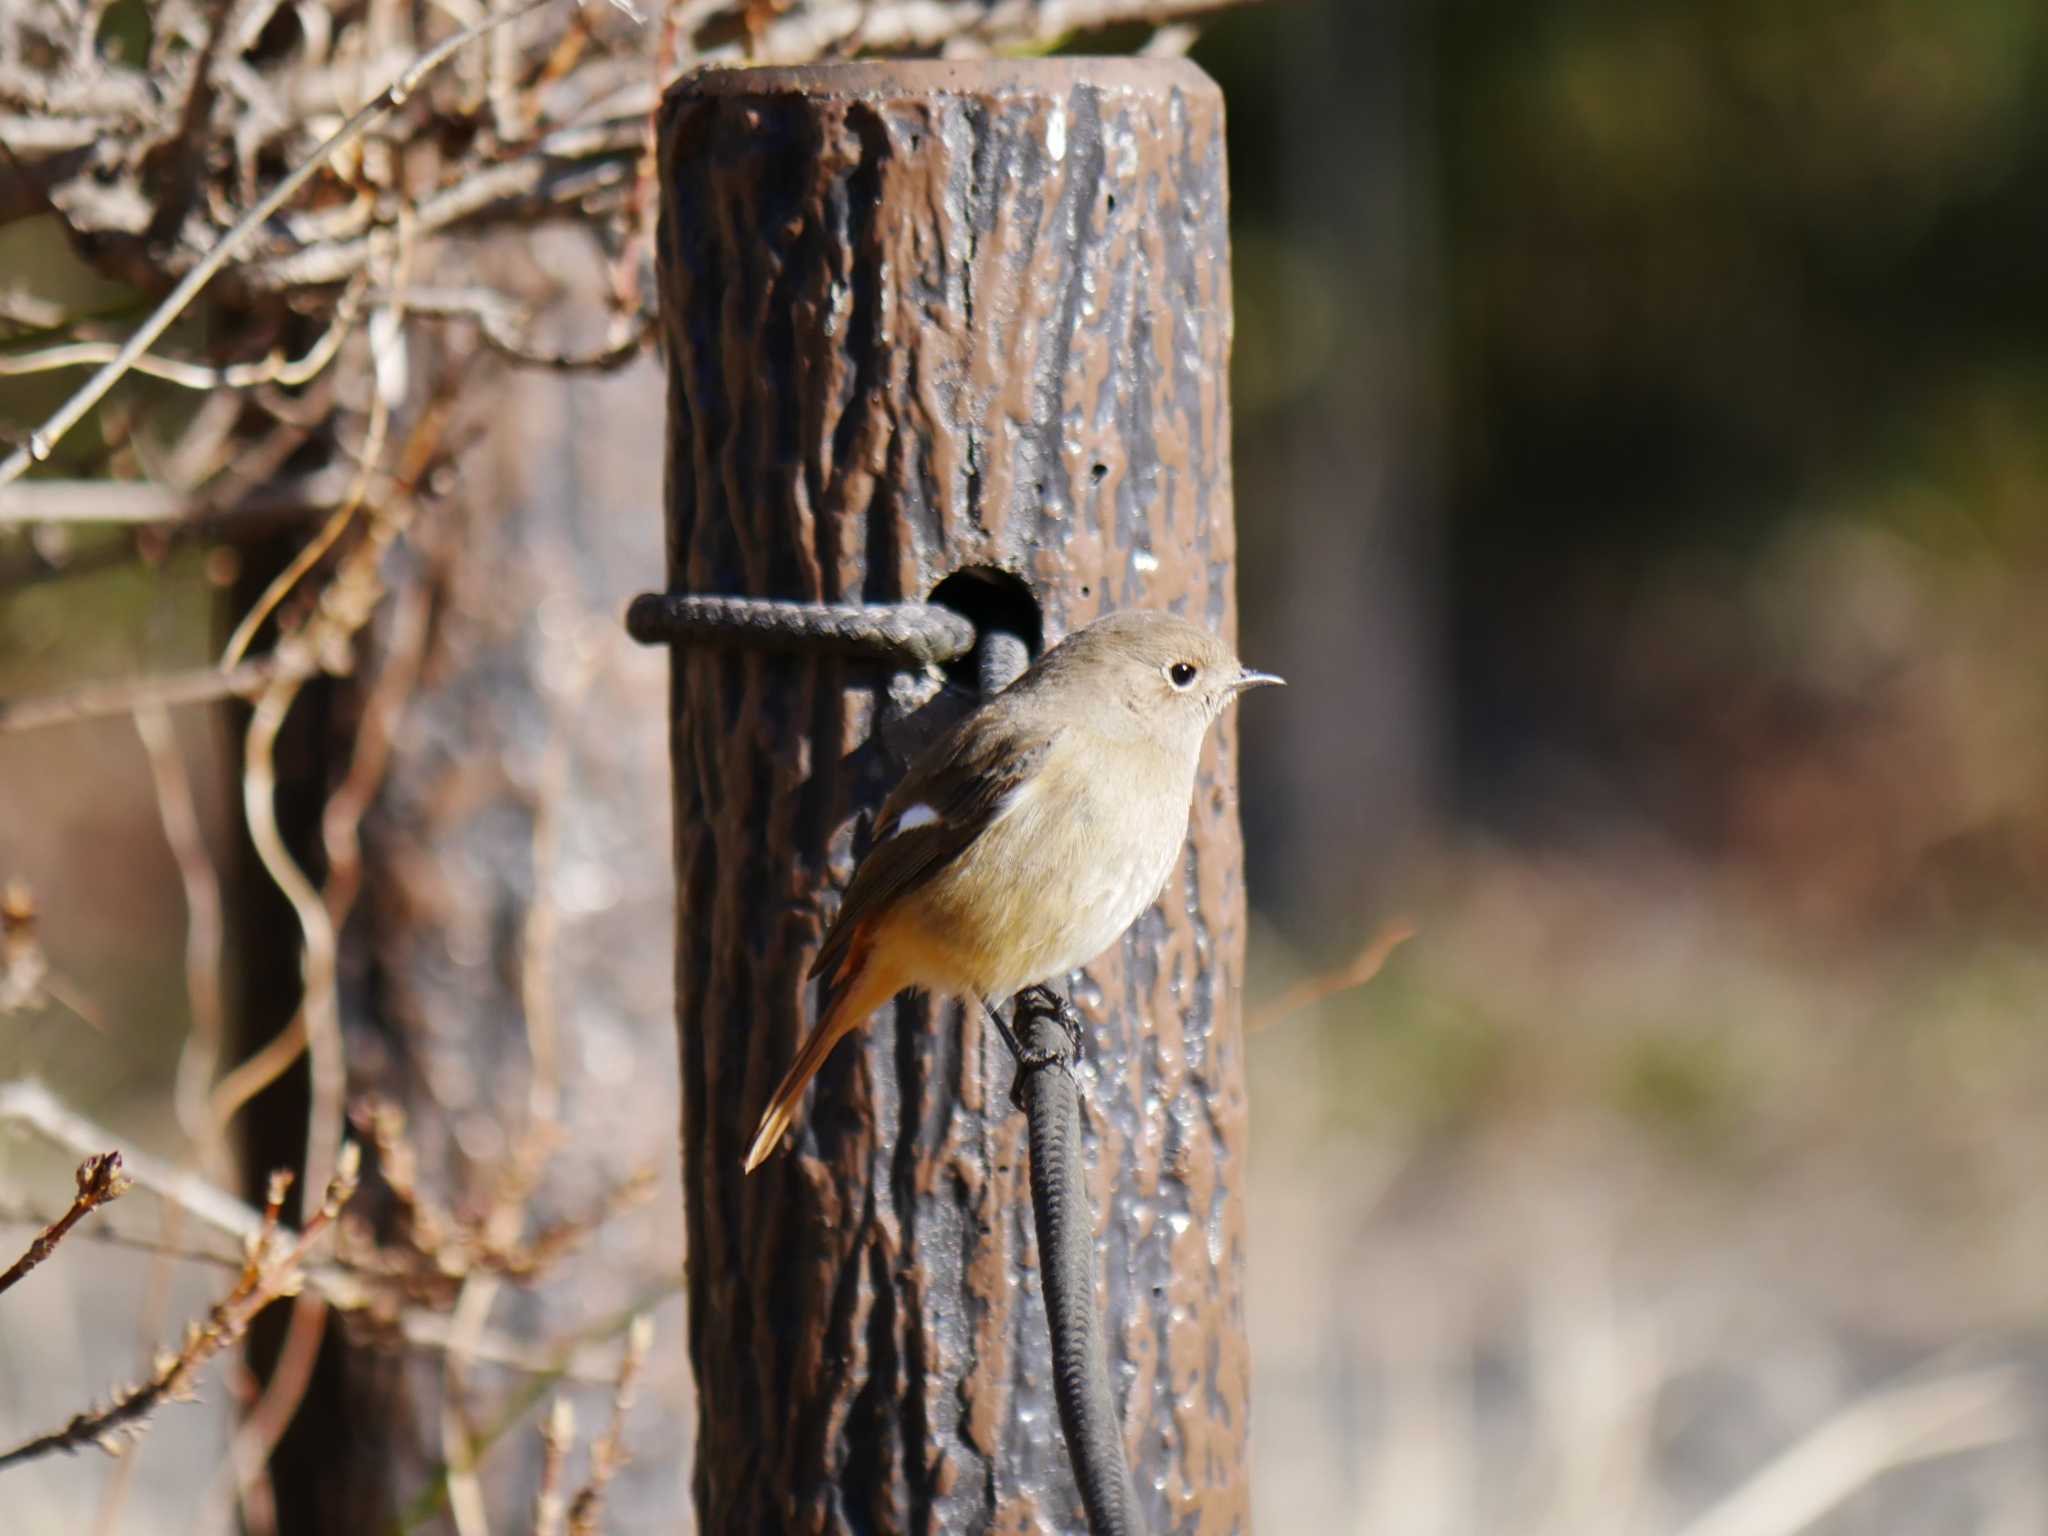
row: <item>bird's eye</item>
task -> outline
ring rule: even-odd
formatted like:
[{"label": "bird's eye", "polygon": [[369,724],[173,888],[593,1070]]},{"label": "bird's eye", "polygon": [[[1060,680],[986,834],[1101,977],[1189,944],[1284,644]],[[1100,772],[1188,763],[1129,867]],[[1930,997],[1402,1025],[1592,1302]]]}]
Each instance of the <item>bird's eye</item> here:
[{"label": "bird's eye", "polygon": [[1186,662],[1176,662],[1167,669],[1170,682],[1178,689],[1186,689],[1192,685],[1199,670],[1194,664]]}]

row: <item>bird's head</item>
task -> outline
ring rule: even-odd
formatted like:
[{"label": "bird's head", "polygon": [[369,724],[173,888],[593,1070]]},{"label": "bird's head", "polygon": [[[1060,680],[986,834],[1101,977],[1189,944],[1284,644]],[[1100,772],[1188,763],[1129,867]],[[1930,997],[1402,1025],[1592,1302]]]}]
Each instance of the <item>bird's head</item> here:
[{"label": "bird's head", "polygon": [[1176,615],[1147,610],[1126,610],[1103,617],[1073,633],[1047,654],[1038,667],[1063,689],[1084,690],[1102,709],[1105,732],[1122,736],[1133,729],[1148,729],[1189,748],[1197,747],[1210,724],[1239,693],[1256,686],[1284,682],[1278,676],[1245,668],[1222,638]]}]

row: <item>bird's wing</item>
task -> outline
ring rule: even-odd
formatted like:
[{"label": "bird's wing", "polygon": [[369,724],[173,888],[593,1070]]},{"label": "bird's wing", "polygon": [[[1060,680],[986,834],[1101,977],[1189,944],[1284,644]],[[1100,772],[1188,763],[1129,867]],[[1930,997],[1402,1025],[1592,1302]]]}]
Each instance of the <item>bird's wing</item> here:
[{"label": "bird's wing", "polygon": [[856,870],[836,918],[826,935],[810,974],[835,976],[862,924],[888,908],[902,893],[954,859],[1013,804],[1015,794],[1034,776],[1052,748],[1052,737],[1045,733],[1024,747],[1002,717],[982,712],[970,717],[910,771],[885,802],[874,826],[875,841]]}]

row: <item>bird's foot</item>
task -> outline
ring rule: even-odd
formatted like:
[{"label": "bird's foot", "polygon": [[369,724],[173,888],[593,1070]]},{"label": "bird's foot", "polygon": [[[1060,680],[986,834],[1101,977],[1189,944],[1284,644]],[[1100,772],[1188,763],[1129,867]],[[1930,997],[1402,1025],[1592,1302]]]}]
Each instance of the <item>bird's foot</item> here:
[{"label": "bird's foot", "polygon": [[[1024,1085],[1035,1072],[1056,1066],[1069,1071],[1080,1058],[1083,1027],[1082,1019],[1071,1001],[1043,983],[1017,992],[1012,1005],[1013,1020],[1005,1021],[993,1007],[989,1010],[1019,1066],[1011,1091],[1012,1104],[1022,1110]],[[1033,1027],[1040,1021],[1057,1025],[1064,1037],[1064,1047],[1052,1042],[1045,1031]]]},{"label": "bird's foot", "polygon": [[1017,1025],[1021,1031],[1027,1017],[1043,1017],[1058,1025],[1066,1036],[1068,1060],[1078,1062],[1081,1054],[1084,1027],[1082,1018],[1072,1001],[1047,984],[1037,984],[1017,993],[1014,1004]]}]

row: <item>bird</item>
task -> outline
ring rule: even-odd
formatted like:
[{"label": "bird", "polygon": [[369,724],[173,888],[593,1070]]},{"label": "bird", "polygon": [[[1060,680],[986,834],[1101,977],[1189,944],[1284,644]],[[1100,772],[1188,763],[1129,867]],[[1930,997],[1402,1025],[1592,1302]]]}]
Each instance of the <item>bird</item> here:
[{"label": "bird", "polygon": [[767,1159],[793,1123],[807,1086],[840,1041],[900,992],[911,988],[979,1000],[999,1022],[996,1004],[1026,987],[1072,972],[1108,949],[1162,892],[1186,836],[1201,745],[1215,719],[1244,690],[1285,680],[1243,666],[1223,638],[1170,612],[1134,609],[1113,612],[1075,630],[916,757],[886,801],[809,975],[824,978],[818,1020],[768,1103],[743,1165],[749,1174]]}]

